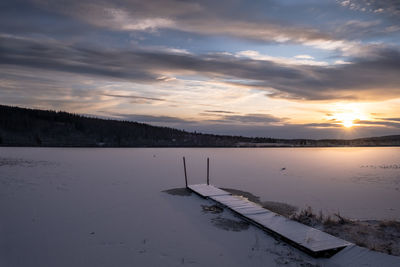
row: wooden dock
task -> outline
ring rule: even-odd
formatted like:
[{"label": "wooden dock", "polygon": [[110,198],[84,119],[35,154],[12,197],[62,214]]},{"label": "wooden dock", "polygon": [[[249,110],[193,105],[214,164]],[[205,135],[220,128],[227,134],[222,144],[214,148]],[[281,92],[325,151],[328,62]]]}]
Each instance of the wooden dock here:
[{"label": "wooden dock", "polygon": [[309,254],[314,257],[330,257],[342,249],[352,244],[344,240],[338,238],[314,228],[305,225],[282,216],[266,209],[257,204],[239,196],[235,196],[230,193],[211,185],[203,184],[189,185],[188,188],[202,197],[211,199],[217,203],[226,207],[238,214],[251,223],[267,231]]}]

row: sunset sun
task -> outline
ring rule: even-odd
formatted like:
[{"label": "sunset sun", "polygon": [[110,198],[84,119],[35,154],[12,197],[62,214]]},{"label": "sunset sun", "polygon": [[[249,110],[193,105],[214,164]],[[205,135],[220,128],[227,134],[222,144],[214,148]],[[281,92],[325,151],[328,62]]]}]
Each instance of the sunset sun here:
[{"label": "sunset sun", "polygon": [[334,120],[337,121],[338,124],[341,125],[346,128],[351,128],[355,125],[355,121],[362,119],[363,116],[362,116],[356,112],[346,112],[344,113],[339,113],[334,115]]},{"label": "sunset sun", "polygon": [[342,121],[342,125],[347,128],[351,128],[354,124],[354,120],[351,118],[347,118]]},{"label": "sunset sun", "polygon": [[345,128],[351,128],[357,125],[357,122],[360,121],[368,120],[370,118],[367,114],[362,108],[355,104],[348,103],[346,104],[336,104],[333,108],[335,111],[330,114],[329,118],[334,121],[339,125],[343,126]]}]

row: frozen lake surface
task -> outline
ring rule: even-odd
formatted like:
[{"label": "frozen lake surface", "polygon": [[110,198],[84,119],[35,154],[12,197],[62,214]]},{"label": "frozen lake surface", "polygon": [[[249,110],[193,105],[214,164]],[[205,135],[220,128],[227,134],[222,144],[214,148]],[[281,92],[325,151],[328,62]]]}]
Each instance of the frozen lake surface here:
[{"label": "frozen lake surface", "polygon": [[265,264],[279,264],[292,257],[288,262],[317,264],[316,260],[271,238],[252,226],[241,225],[236,217],[226,212],[219,214],[205,213],[200,205],[211,205],[210,201],[190,196],[172,196],[161,191],[184,186],[182,156],[186,156],[190,184],[204,183],[206,176],[206,158],[210,157],[210,182],[222,188],[232,188],[250,192],[265,201],[283,202],[302,208],[310,206],[316,211],[322,210],[327,213],[339,212],[345,216],[358,219],[400,219],[400,148],[217,148],[117,148],[113,149],[79,148],[0,148],[0,266],[161,266],[174,266],[182,264],[202,266],[259,266]]}]

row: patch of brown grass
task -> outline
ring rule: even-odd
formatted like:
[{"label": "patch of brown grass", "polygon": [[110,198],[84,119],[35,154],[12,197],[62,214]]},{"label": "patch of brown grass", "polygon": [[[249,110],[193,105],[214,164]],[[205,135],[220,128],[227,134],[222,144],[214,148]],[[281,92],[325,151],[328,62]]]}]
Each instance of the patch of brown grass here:
[{"label": "patch of brown grass", "polygon": [[294,215],[290,218],[302,223],[322,230],[330,234],[354,243],[359,246],[368,248],[372,250],[399,256],[400,254],[400,222],[394,220],[378,221],[362,221],[352,220],[345,217],[338,213],[333,214],[333,216],[326,216],[320,211],[317,216],[309,206]]},{"label": "patch of brown grass", "polygon": [[385,220],[380,222],[379,223],[379,227],[384,228],[392,228],[392,229],[397,231],[400,232],[400,223],[399,221],[391,220]]}]

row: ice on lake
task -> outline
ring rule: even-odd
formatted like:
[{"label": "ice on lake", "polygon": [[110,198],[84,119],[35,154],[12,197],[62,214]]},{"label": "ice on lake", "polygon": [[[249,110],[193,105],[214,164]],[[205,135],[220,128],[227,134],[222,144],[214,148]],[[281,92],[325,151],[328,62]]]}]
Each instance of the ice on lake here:
[{"label": "ice on lake", "polygon": [[211,183],[220,187],[237,189],[250,192],[265,201],[282,202],[302,208],[310,206],[316,211],[322,210],[328,213],[340,212],[343,216],[358,219],[400,219],[400,148],[169,148],[0,148],[0,266],[160,266],[174,266],[182,264],[202,266],[236,266],[274,264],[285,261],[289,254],[294,257],[293,261],[316,264],[315,260],[302,253],[283,244],[253,227],[240,231],[226,231],[214,226],[212,221],[241,221],[227,212],[220,214],[204,213],[200,205],[212,205],[209,201],[193,196],[174,196],[161,191],[184,186],[182,156],[186,156],[189,183],[204,183],[206,178],[206,158],[210,157],[210,175]]}]

